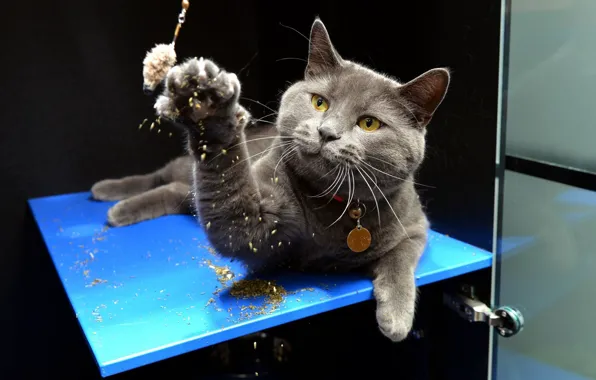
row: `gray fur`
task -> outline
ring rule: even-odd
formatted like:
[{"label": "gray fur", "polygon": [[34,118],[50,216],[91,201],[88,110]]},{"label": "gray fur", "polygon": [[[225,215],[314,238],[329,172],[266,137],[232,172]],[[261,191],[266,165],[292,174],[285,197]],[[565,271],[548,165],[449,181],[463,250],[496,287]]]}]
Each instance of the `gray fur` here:
[{"label": "gray fur", "polygon": [[[377,301],[377,319],[381,331],[392,340],[399,341],[406,337],[412,326],[416,305],[415,270],[426,243],[428,223],[414,186],[413,178],[424,157],[426,127],[446,93],[449,82],[449,72],[444,69],[434,69],[405,84],[344,59],[336,52],[321,21],[316,19],[311,31],[309,58],[304,79],[290,86],[282,97],[277,120],[279,135],[265,155],[257,160],[250,160],[244,130],[249,114],[239,103],[240,85],[236,75],[223,71],[210,60],[191,59],[174,68],[167,77],[164,91],[154,104],[158,115],[174,119],[185,126],[188,132],[188,148],[193,161],[192,177],[195,208],[211,243],[224,256],[241,259],[253,268],[267,268],[281,265],[308,270],[336,270],[369,269],[374,276],[374,294]],[[336,179],[341,186],[337,193],[347,201],[351,196],[365,205],[367,212],[361,224],[372,232],[372,246],[364,253],[355,253],[348,249],[345,239],[356,223],[344,213],[347,203],[331,200],[332,191],[321,197],[311,197],[330,187]],[[377,117],[386,124],[375,132],[365,133],[355,123],[364,115]],[[312,94],[324,96],[330,104],[327,112],[316,111],[311,103]]]},{"label": "gray fur", "polygon": [[[93,197],[102,200],[120,200],[107,214],[112,225],[125,225],[172,213],[189,212],[194,205],[211,242],[222,255],[239,258],[254,268],[264,269],[282,265],[298,269],[327,271],[336,270],[369,269],[374,278],[374,292],[377,303],[377,318],[381,331],[392,340],[399,341],[406,337],[413,323],[416,299],[414,271],[426,243],[428,224],[414,187],[414,176],[424,157],[426,127],[447,91],[450,73],[443,69],[432,70],[405,84],[340,57],[333,47],[323,24],[317,19],[311,30],[309,58],[304,79],[290,86],[282,97],[275,130],[246,126],[251,116],[238,102],[241,87],[237,77],[220,69],[212,60],[191,59],[172,69],[167,77],[164,91],[155,104],[157,114],[183,125],[188,131],[188,156],[178,158],[154,173],[98,182],[92,189]],[[331,200],[335,192],[347,201],[353,188],[352,198],[361,202],[368,209],[361,222],[372,234],[372,246],[364,253],[353,253],[346,245],[347,235],[356,225],[345,213],[347,203]],[[356,126],[356,121],[363,115],[376,117],[387,124],[373,133],[365,133]],[[325,113],[315,111],[311,103],[312,94],[323,95],[331,106]],[[273,132],[280,135],[268,146]]]}]

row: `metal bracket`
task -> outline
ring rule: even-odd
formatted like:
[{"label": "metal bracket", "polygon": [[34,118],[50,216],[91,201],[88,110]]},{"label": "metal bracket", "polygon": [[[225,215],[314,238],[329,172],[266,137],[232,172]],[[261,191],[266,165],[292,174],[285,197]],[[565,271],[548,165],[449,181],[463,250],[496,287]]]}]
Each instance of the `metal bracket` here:
[{"label": "metal bracket", "polygon": [[522,331],[524,324],[524,320],[520,311],[512,307],[505,306],[492,310],[488,305],[474,298],[474,291],[473,287],[467,286],[462,286],[462,293],[444,293],[443,298],[444,304],[453,310],[463,318],[471,322],[483,322],[495,328],[499,334],[504,337],[510,337]]}]

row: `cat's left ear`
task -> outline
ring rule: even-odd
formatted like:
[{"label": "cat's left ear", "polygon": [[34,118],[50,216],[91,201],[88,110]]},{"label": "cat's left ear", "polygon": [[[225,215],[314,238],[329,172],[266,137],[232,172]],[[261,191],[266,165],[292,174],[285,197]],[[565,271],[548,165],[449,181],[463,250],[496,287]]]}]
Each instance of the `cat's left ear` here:
[{"label": "cat's left ear", "polygon": [[443,100],[446,94],[450,80],[450,73],[448,69],[442,68],[439,68],[430,70],[400,87],[399,92],[401,96],[407,99],[409,104],[413,107],[412,111],[420,127],[426,127],[431,120],[436,110]]},{"label": "cat's left ear", "polygon": [[324,25],[321,20],[317,18],[314,22],[311,28],[310,37],[308,62],[305,72],[305,77],[309,78],[335,69],[341,65],[342,59],[336,51],[332,44],[328,33]]}]

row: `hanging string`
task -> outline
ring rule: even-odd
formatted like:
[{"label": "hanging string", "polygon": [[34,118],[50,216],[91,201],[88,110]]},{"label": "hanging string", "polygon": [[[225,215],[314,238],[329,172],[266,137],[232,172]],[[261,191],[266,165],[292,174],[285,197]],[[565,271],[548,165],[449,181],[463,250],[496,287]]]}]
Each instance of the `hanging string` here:
[{"label": "hanging string", "polygon": [[147,95],[151,95],[160,82],[161,83],[169,71],[176,63],[177,57],[176,58],[175,44],[181,29],[186,20],[186,15],[190,5],[189,0],[182,0],[181,4],[182,8],[178,18],[178,22],[175,29],[173,38],[171,44],[158,44],[147,53],[143,62],[143,76],[144,80],[143,87],[144,91]]},{"label": "hanging string", "polygon": [[178,17],[178,23],[175,29],[172,45],[175,45],[178,36],[183,24],[184,24],[186,17],[186,13],[188,10],[190,5],[189,0],[183,0],[182,3],[182,9]]}]

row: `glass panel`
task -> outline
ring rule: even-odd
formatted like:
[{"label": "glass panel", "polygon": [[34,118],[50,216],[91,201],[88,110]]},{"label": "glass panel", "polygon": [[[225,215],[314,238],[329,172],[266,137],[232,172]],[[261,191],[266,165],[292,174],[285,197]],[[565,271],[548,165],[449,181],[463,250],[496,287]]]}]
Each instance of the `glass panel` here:
[{"label": "glass panel", "polygon": [[507,120],[507,154],[539,160],[596,172],[596,151],[594,144],[596,133],[595,117],[596,59],[596,0],[512,0],[510,25]]},{"label": "glass panel", "polygon": [[[596,193],[522,174],[506,171],[504,178],[501,221],[500,277],[496,280],[499,306],[515,306],[521,310],[525,319],[525,330],[511,338],[494,337],[497,341],[495,368],[497,380],[534,379],[549,380],[596,379],[596,296]],[[511,0],[509,45],[507,73],[509,82],[503,84],[507,92],[506,117],[506,154],[596,172],[596,97],[593,93],[596,83],[596,0]]]},{"label": "glass panel", "polygon": [[522,379],[552,379],[567,380],[587,378],[596,378],[596,330],[593,325],[596,320],[596,226],[596,193],[513,172],[506,172],[504,191],[500,292],[500,304],[514,306],[521,310],[525,320],[525,329],[512,338],[499,338],[497,357],[497,378],[501,380]]}]

